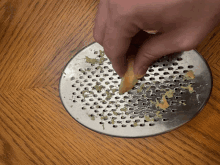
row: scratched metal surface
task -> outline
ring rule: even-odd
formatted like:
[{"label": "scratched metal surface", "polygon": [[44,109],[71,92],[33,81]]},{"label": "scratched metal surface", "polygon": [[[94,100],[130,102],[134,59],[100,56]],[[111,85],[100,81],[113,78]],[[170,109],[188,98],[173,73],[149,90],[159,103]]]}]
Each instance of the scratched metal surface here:
[{"label": "scratched metal surface", "polygon": [[[65,108],[73,118],[83,125],[95,131],[109,135],[124,137],[140,137],[156,135],[172,130],[191,120],[205,105],[209,98],[212,87],[212,76],[209,68],[203,57],[194,50],[174,54],[170,56],[166,56],[160,59],[149,68],[145,75],[135,86],[132,90],[120,96],[118,90],[120,82],[120,78],[113,69],[111,63],[104,54],[105,61],[101,64],[92,64],[86,62],[86,57],[100,59],[100,54],[99,50],[103,50],[103,47],[97,43],[93,43],[76,54],[69,62],[66,66],[60,79],[60,97]],[[169,107],[165,109],[160,108],[155,106],[156,100],[160,101],[168,89],[174,91],[173,98],[166,97]],[[192,69],[196,79],[187,80],[184,75]],[[184,87],[189,87],[190,84],[194,91],[191,93]],[[95,87],[102,87],[101,91],[97,91]],[[142,85],[142,90],[139,89]]]}]

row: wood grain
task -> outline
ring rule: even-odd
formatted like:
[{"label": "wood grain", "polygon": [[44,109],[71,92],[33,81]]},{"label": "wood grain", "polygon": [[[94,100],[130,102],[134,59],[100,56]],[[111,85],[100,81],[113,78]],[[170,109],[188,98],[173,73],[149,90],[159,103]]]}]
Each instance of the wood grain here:
[{"label": "wood grain", "polygon": [[220,164],[220,57],[220,26],[216,27],[204,40],[197,49],[209,63],[213,76],[213,90],[209,101],[203,110],[193,120],[181,127],[168,133],[153,137],[132,139],[133,138],[119,138],[98,134],[84,127],[71,118],[62,105],[59,96],[58,87],[61,74],[63,69],[66,64],[76,52],[93,41],[93,36],[92,32],[95,15],[97,9],[98,1],[86,0],[0,0],[0,164],[5,165],[60,164],[64,165],[73,164],[147,164],[151,165],[156,164],[181,164],[185,165],[192,164],[201,165],[205,164],[216,165]]}]

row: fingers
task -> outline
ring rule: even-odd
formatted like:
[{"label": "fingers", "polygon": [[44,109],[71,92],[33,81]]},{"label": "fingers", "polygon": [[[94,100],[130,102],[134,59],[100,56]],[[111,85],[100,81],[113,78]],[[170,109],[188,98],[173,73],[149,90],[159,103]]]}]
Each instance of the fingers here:
[{"label": "fingers", "polygon": [[100,1],[98,9],[96,16],[94,29],[93,30],[93,34],[95,41],[102,45],[103,43],[104,36],[105,32],[106,22],[107,22],[108,12],[107,1],[105,0],[100,0]]},{"label": "fingers", "polygon": [[105,36],[103,42],[104,51],[112,63],[112,65],[113,67],[120,77],[123,77],[124,73],[126,72],[127,68],[126,54],[129,48],[131,41],[132,37],[140,30],[136,27],[137,26],[131,25],[129,21],[126,22],[126,19],[123,19],[123,23],[114,19],[108,18],[107,25],[106,23]]},{"label": "fingers", "polygon": [[179,31],[172,31],[170,32],[157,35],[146,41],[145,42],[139,50],[135,59],[134,69],[134,73],[140,78],[145,74],[149,66],[155,61],[165,55],[185,50],[189,48],[191,48],[190,45],[193,47],[194,46],[189,39],[193,36],[191,33],[183,33]]}]

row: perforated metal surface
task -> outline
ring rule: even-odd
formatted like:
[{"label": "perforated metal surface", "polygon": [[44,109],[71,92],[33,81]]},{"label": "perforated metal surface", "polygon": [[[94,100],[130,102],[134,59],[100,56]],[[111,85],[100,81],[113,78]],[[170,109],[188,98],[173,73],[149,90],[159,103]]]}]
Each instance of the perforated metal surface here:
[{"label": "perforated metal surface", "polygon": [[[60,96],[64,106],[73,118],[83,125],[95,131],[110,135],[124,137],[138,137],[155,135],[169,131],[178,127],[192,119],[204,106],[208,99],[211,92],[212,84],[212,79],[210,71],[204,59],[194,50],[188,51],[170,56],[165,56],[153,64],[148,70],[145,75],[131,91],[120,96],[118,90],[120,82],[120,78],[113,69],[111,63],[104,54],[104,58],[101,56],[99,51],[104,49],[98,43],[94,43],[85,48],[72,58],[65,68],[60,80]],[[170,107],[162,109],[156,105],[157,99],[159,103],[164,95]],[[96,64],[86,63],[86,56],[97,59]],[[195,79],[187,79],[185,75],[188,71],[193,71]],[[172,91],[172,97],[165,96],[166,91]],[[193,92],[189,90],[189,86],[193,88]]]}]

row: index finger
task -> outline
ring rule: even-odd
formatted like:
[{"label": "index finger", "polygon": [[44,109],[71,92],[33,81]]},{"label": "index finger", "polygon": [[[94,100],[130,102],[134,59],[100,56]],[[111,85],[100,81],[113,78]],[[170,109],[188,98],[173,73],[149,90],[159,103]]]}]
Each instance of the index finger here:
[{"label": "index finger", "polygon": [[112,65],[113,67],[120,77],[123,77],[124,73],[126,72],[127,68],[126,54],[130,45],[132,37],[140,30],[135,26],[130,24],[130,22],[128,22],[125,20],[121,20],[120,24],[119,22],[116,23],[112,18],[108,18],[105,30],[105,34],[103,42],[103,45],[105,53],[108,57],[112,63]]}]

